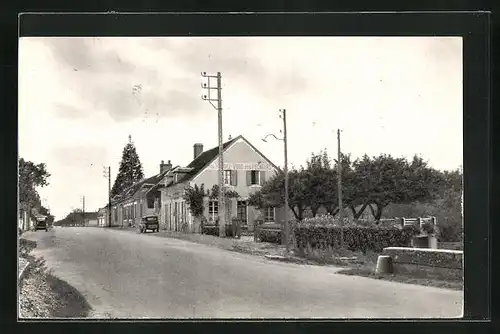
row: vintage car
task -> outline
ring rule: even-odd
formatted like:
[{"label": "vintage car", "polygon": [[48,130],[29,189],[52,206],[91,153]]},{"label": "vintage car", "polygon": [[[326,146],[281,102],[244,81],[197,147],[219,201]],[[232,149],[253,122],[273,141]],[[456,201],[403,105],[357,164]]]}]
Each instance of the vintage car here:
[{"label": "vintage car", "polygon": [[158,216],[154,215],[150,215],[142,217],[141,221],[139,225],[139,233],[144,233],[148,231],[146,230],[151,230],[154,232],[158,232],[159,230],[159,225]]},{"label": "vintage car", "polygon": [[37,217],[36,219],[36,223],[34,229],[35,231],[40,230],[45,230],[47,233],[48,229],[48,225],[46,217]]}]

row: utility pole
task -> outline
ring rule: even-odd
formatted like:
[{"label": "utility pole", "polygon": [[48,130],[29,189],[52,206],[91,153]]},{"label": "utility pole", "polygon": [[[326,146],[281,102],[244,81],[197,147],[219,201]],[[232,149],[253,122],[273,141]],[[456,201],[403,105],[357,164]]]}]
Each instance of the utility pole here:
[{"label": "utility pole", "polygon": [[287,145],[287,134],[286,113],[286,109],[283,109],[282,112],[283,125],[284,145],[284,162],[285,184],[285,205],[284,209],[285,229],[285,238],[286,252],[288,256],[290,249],[290,230],[288,216],[288,206],[289,208],[288,201],[289,201],[288,196],[289,195],[288,190],[288,168]]},{"label": "utility pole", "polygon": [[108,179],[108,226],[111,227],[111,217],[112,219],[111,208],[111,170],[110,166],[108,166],[106,171],[106,167],[104,167],[103,174],[104,177]]},{"label": "utility pole", "polygon": [[[207,90],[207,95],[202,95],[202,99],[209,102],[218,112],[218,132],[219,154],[219,162],[218,185],[219,187],[218,202],[219,230],[219,237],[225,237],[225,204],[223,179],[224,173],[223,150],[223,142],[222,119],[222,109],[221,86],[221,72],[219,72],[215,75],[208,75],[205,71],[200,74],[203,78],[207,78],[207,83],[202,83],[202,88]],[[211,98],[211,90],[217,90],[217,98]],[[216,79],[216,87],[211,86],[211,79]],[[211,102],[217,102],[216,106]]]},{"label": "utility pole", "polygon": [[85,219],[85,197],[84,195],[82,199],[83,203],[83,208],[82,215],[83,221],[83,225],[86,226]]},{"label": "utility pole", "polygon": [[337,164],[338,184],[338,193],[339,211],[340,233],[341,231],[340,238],[340,245],[342,249],[344,247],[343,214],[342,191],[342,170],[341,153],[340,138],[340,134],[341,130],[339,128],[337,132],[338,150],[338,160]]},{"label": "utility pole", "polygon": [[282,140],[284,143],[284,165],[285,191],[284,198],[285,196],[284,213],[284,223],[282,229],[282,243],[284,243],[286,247],[286,253],[288,256],[290,249],[290,232],[288,214],[289,206],[288,204],[289,200],[288,185],[289,181],[288,172],[288,161],[287,146],[287,142],[286,109],[279,109],[281,113],[279,117],[283,119],[283,130],[279,131],[283,133],[283,138],[280,138],[273,134],[268,134],[261,140],[267,143],[267,138],[270,136],[274,137],[277,140]]}]

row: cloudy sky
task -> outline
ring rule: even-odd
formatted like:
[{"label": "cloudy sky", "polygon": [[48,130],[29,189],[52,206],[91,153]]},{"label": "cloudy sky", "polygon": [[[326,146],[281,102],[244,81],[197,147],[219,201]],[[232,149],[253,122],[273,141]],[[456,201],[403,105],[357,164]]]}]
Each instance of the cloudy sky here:
[{"label": "cloudy sky", "polygon": [[81,207],[81,197],[85,194],[87,210],[95,210],[107,202],[107,181],[103,176],[103,166],[111,165],[114,182],[123,148],[131,134],[147,176],[157,174],[161,160],[171,160],[174,165],[187,165],[192,159],[194,142],[202,142],[206,149],[217,146],[217,112],[202,99],[200,71],[222,72],[224,137],[243,135],[279,166],[283,165],[282,141],[263,142],[259,139],[269,133],[280,135],[281,123],[278,112],[280,108],[287,108],[290,163],[298,166],[305,163],[310,154],[326,148],[332,156],[336,154],[336,128],[342,128],[342,150],[355,157],[387,153],[397,156],[420,154],[438,169],[456,169],[462,162],[462,38],[325,37],[207,38],[21,38],[20,43],[19,80],[19,156],[37,163],[45,162],[51,175],[50,186],[40,189],[40,193],[57,218],[63,218],[72,208]]}]

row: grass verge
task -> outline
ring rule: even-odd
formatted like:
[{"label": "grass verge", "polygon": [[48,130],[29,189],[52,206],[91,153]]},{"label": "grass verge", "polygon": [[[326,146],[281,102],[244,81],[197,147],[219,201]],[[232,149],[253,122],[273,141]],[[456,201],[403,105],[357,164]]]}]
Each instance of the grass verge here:
[{"label": "grass verge", "polygon": [[418,278],[401,275],[393,274],[376,274],[373,269],[365,267],[359,267],[355,268],[344,269],[339,271],[336,274],[351,275],[366,277],[376,279],[382,279],[402,283],[413,284],[427,286],[450,289],[455,290],[463,290],[463,281],[447,280],[440,280],[424,278]]},{"label": "grass verge", "polygon": [[44,259],[27,256],[28,261],[32,264],[28,268],[22,285],[19,297],[19,318],[83,318],[88,317],[91,307],[80,292],[66,282],[53,275],[46,267]]}]

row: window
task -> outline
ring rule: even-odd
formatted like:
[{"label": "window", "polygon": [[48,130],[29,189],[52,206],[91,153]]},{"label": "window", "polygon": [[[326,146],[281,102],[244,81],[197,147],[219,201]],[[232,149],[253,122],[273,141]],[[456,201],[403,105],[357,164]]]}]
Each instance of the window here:
[{"label": "window", "polygon": [[117,207],[113,208],[114,221],[117,221],[118,217],[117,219],[117,208],[115,208]]},{"label": "window", "polygon": [[236,186],[237,184],[237,171],[235,170],[225,170],[223,174],[223,181],[225,185],[229,185]]},{"label": "window", "polygon": [[268,207],[264,209],[264,218],[265,222],[274,222],[275,220],[275,208],[273,207]]},{"label": "window", "polygon": [[265,171],[251,170],[253,171],[247,171],[247,184],[248,186],[253,185],[262,185],[265,181]]},{"label": "window", "polygon": [[231,185],[231,172],[233,171],[229,170],[224,170],[223,175],[223,181],[225,185]]},{"label": "window", "polygon": [[148,209],[154,209],[155,207],[155,203],[154,198],[150,198],[152,197],[148,198],[147,199],[147,205]]},{"label": "window", "polygon": [[251,185],[259,185],[260,183],[260,175],[259,171],[251,171]]},{"label": "window", "polygon": [[216,201],[209,201],[209,221],[214,221],[215,223],[217,216],[218,218],[218,202]]},{"label": "window", "polygon": [[245,201],[238,201],[237,204],[237,218],[241,221],[246,224],[247,222],[247,202]]}]

